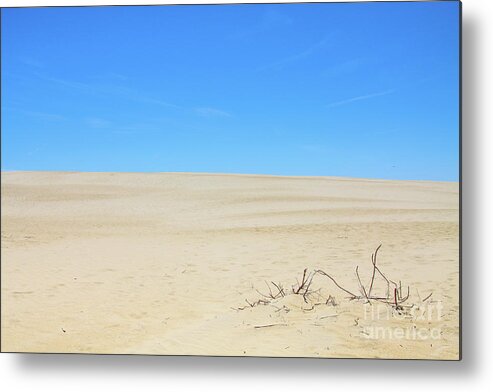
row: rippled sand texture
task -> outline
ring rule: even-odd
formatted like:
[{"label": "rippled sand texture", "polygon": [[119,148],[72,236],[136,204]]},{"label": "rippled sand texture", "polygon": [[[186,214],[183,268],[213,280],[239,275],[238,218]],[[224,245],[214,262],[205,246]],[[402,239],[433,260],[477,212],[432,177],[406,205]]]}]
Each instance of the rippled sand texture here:
[{"label": "rippled sand texture", "polygon": [[[2,172],[1,279],[2,286],[1,341],[3,351],[281,356],[457,359],[459,354],[459,198],[458,183],[371,180],[323,177],[283,177],[244,175],[33,172]],[[306,268],[328,271],[342,286],[359,293],[355,272],[356,264],[365,285],[371,277],[370,255],[381,242],[378,264],[388,277],[410,287],[409,305],[416,309],[399,316],[390,306],[374,304],[371,309],[361,301],[352,301],[326,278],[317,275],[312,285],[320,297],[307,304],[300,295],[290,295],[251,308],[245,300],[254,303],[267,293],[267,282],[281,282],[288,293]],[[324,301],[331,294],[336,305]],[[385,290],[380,280],[378,290]]]}]

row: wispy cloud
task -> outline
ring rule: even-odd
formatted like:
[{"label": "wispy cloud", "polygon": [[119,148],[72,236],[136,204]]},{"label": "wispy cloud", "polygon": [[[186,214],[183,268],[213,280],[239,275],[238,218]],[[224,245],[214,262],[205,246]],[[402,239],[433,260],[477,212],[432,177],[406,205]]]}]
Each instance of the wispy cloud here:
[{"label": "wispy cloud", "polygon": [[44,64],[40,61],[30,57],[21,57],[20,60],[23,64],[28,66],[30,67],[39,68],[43,68],[44,66]]},{"label": "wispy cloud", "polygon": [[295,62],[310,56],[325,47],[329,41],[329,37],[327,37],[311,45],[305,49],[301,51],[286,57],[274,62],[258,68],[258,71],[263,71],[263,70],[280,68],[285,65]]},{"label": "wispy cloud", "polygon": [[125,94],[122,90],[122,94],[131,100],[142,103],[147,103],[170,108],[178,109],[182,109],[182,107],[178,105],[159,99],[154,98],[140,94],[131,91],[127,91]]},{"label": "wispy cloud", "polygon": [[265,12],[260,15],[260,19],[256,23],[233,34],[232,34],[230,38],[235,39],[240,39],[249,37],[264,33],[268,31],[285,27],[290,25],[294,22],[290,17],[278,11],[274,10],[270,10]]},{"label": "wispy cloud", "polygon": [[125,75],[117,73],[111,72],[109,74],[108,72],[108,77],[114,79],[123,81],[128,80],[128,77]]},{"label": "wispy cloud", "polygon": [[391,94],[395,92],[394,88],[393,90],[388,90],[380,92],[370,94],[362,95],[339,101],[333,102],[327,105],[328,108],[336,107],[348,104],[355,102],[374,98]]},{"label": "wispy cloud", "polygon": [[364,65],[368,63],[368,60],[363,58],[355,58],[353,59],[344,61],[334,64],[325,70],[323,74],[330,77],[336,77],[352,73],[356,71]]},{"label": "wispy cloud", "polygon": [[137,123],[126,123],[123,125],[120,123],[106,119],[98,117],[88,117],[83,120],[84,124],[88,127],[94,129],[99,129],[104,131],[108,131],[115,134],[139,134],[159,131],[160,127],[155,121],[153,122]]},{"label": "wispy cloud", "polygon": [[[152,96],[146,95],[125,87],[117,85],[103,85],[96,83],[81,82],[53,77],[37,74],[38,77],[50,83],[70,90],[74,90],[89,94],[96,94],[112,96],[135,102],[179,110],[187,112],[191,112],[204,117],[232,117],[231,113],[214,107],[184,107]],[[86,125],[95,128],[107,127],[109,125],[101,119],[86,119]]]},{"label": "wispy cloud", "polygon": [[36,117],[43,120],[52,121],[60,121],[65,120],[65,116],[58,114],[41,112],[27,111],[25,113],[33,117]]},{"label": "wispy cloud", "polygon": [[195,112],[199,115],[206,117],[231,117],[231,114],[225,111],[219,109],[208,107],[201,107],[195,109]]},{"label": "wispy cloud", "polygon": [[107,72],[91,76],[91,79],[101,81],[99,80],[109,81],[113,81],[120,82],[129,80],[129,76],[120,73],[112,72]]},{"label": "wispy cloud", "polygon": [[172,103],[153,97],[141,94],[133,90],[119,86],[111,86],[80,82],[38,75],[38,76],[44,80],[70,89],[74,89],[88,93],[94,93],[115,96],[136,102],[142,103],[146,103],[160,106],[170,108],[180,109],[181,107]]},{"label": "wispy cloud", "polygon": [[148,122],[144,123],[137,123],[129,124],[121,126],[113,126],[113,133],[115,134],[130,135],[146,133],[155,132],[159,131],[163,127],[155,123]]},{"label": "wispy cloud", "polygon": [[61,121],[66,120],[66,117],[60,114],[50,113],[46,112],[36,111],[25,110],[7,107],[2,107],[2,111],[8,111],[20,114],[24,116],[27,116],[36,118],[45,121]]},{"label": "wispy cloud", "polygon": [[80,90],[81,91],[90,92],[94,90],[94,86],[90,84],[86,83],[82,83],[80,82],[57,78],[46,76],[39,74],[37,74],[38,77],[43,80],[51,83],[57,85],[72,89]]},{"label": "wispy cloud", "polygon": [[117,127],[119,128],[113,130],[112,133],[118,135],[137,135],[145,133],[153,133],[157,131],[154,129],[150,129],[145,127],[143,128],[137,128],[132,127],[127,129],[126,127]]},{"label": "wispy cloud", "polygon": [[304,144],[299,146],[302,150],[311,153],[324,153],[328,151],[327,147],[319,144]]},{"label": "wispy cloud", "polygon": [[111,121],[106,120],[101,118],[94,117],[90,117],[85,120],[86,123],[89,127],[94,128],[100,128],[98,129],[106,128],[110,127],[112,125]]}]

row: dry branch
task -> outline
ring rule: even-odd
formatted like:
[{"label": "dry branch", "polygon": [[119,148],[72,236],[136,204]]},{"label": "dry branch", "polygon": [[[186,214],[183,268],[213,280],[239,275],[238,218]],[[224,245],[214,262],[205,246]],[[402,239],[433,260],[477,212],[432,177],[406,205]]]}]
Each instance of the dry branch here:
[{"label": "dry branch", "polygon": [[[351,295],[350,300],[359,299],[359,300],[364,299],[368,302],[374,301],[378,301],[393,305],[396,307],[408,300],[410,291],[409,285],[408,287],[406,296],[403,295],[402,284],[399,280],[399,285],[386,277],[386,276],[377,265],[377,258],[378,252],[382,245],[381,243],[371,255],[371,260],[373,268],[371,277],[368,289],[363,285],[359,273],[359,266],[357,266],[355,270],[358,284],[362,295],[356,295],[336,282],[334,278],[322,270],[318,270],[315,272],[325,276],[332,280],[332,281],[338,288]],[[371,295],[374,287],[376,274],[377,272],[385,281],[387,285],[386,297],[376,296]],[[390,285],[394,286],[393,294],[391,294]]]},{"label": "dry branch", "polygon": [[368,296],[371,296],[371,292],[373,287],[376,271],[377,258],[377,254],[382,244],[380,244],[376,249],[374,253],[371,256],[371,257],[373,268],[372,276],[368,292]]},{"label": "dry branch", "polygon": [[365,288],[362,283],[359,275],[358,270],[359,266],[356,266],[356,270],[355,270],[359,285],[362,293],[369,303],[369,298],[366,292]]},{"label": "dry branch", "polygon": [[432,296],[433,292],[431,292],[427,297],[422,300],[422,302],[424,302],[428,300]]},{"label": "dry branch", "polygon": [[[410,289],[407,285],[407,293],[403,296],[402,282],[397,283],[389,279],[381,270],[377,265],[377,256],[382,244],[380,244],[371,255],[372,271],[371,277],[367,288],[363,284],[359,272],[359,266],[356,266],[355,272],[361,295],[357,295],[352,292],[341,285],[328,273],[320,269],[309,272],[306,267],[303,271],[301,282],[297,280],[297,284],[291,287],[293,295],[301,295],[307,304],[309,295],[318,294],[319,298],[321,297],[320,290],[311,290],[314,277],[318,274],[329,278],[335,286],[350,296],[348,300],[365,300],[371,304],[371,301],[379,301],[393,306],[398,310],[403,309],[402,304],[408,300],[410,293]],[[266,299],[260,299],[252,303],[245,299],[249,307],[272,304],[271,302],[287,295],[281,283],[267,282],[265,282],[268,290],[268,294],[264,294],[256,289],[257,293]],[[375,281],[377,273],[385,280],[387,287],[386,296],[379,296],[371,295],[375,286]],[[335,305],[335,300],[331,295],[324,303]],[[423,301],[427,300],[432,296],[431,292]],[[237,308],[242,310],[248,307]],[[393,290],[390,289],[392,284]]]}]

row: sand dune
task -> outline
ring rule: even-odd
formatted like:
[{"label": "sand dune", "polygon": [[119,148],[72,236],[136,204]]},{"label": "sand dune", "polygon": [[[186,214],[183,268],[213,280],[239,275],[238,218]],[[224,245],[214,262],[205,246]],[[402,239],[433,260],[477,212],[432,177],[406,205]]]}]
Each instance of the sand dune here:
[{"label": "sand dune", "polygon": [[[126,173],[6,172],[2,174],[1,252],[2,286],[1,342],[3,351],[283,356],[458,359],[459,351],[459,198],[458,183],[407,181],[390,181],[324,177],[288,177],[179,173],[140,174]],[[408,303],[420,311],[402,317],[386,314],[388,305],[368,307],[361,301],[348,301],[347,295],[321,276],[312,282],[325,302],[316,307],[306,303],[301,296],[290,295],[265,305],[242,308],[260,298],[267,290],[267,282],[282,282],[287,290],[300,279],[304,268],[328,270],[345,287],[358,291],[354,269],[357,264],[366,280],[371,273],[370,255],[380,243],[379,264],[386,274],[411,287]],[[337,304],[324,304],[330,294]]]}]

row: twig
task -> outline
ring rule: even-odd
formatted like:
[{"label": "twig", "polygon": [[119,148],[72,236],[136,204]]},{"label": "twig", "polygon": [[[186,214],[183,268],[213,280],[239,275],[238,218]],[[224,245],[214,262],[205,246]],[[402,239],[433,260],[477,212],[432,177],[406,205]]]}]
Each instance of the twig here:
[{"label": "twig", "polygon": [[278,290],[280,295],[283,297],[285,296],[284,290],[281,284],[277,284],[273,282],[271,282]]},{"label": "twig", "polygon": [[306,300],[307,295],[311,294],[312,292],[311,290],[309,293],[309,289],[312,283],[315,273],[311,272],[313,273],[310,273],[308,279],[307,277],[306,289],[303,295],[303,300],[304,298],[305,303],[308,303],[307,298]]},{"label": "twig", "polygon": [[261,325],[255,326],[253,327],[257,329],[261,328],[264,328],[276,326],[285,326],[288,324],[269,324],[265,325]]},{"label": "twig", "polygon": [[371,296],[371,292],[373,287],[376,271],[377,258],[377,254],[382,244],[380,244],[376,249],[374,253],[373,253],[371,257],[373,266],[373,269],[371,281],[368,292],[368,296]]},{"label": "twig", "polygon": [[[328,278],[341,290],[348,294],[350,301],[366,299],[371,305],[371,301],[379,301],[391,306],[395,306],[396,310],[401,310],[409,308],[413,306],[400,306],[409,299],[411,287],[407,286],[407,294],[403,296],[402,281],[395,282],[387,278],[387,277],[377,265],[378,252],[382,245],[381,243],[371,255],[371,260],[373,268],[371,278],[368,289],[363,285],[359,272],[359,266],[356,266],[355,271],[360,291],[362,295],[357,295],[342,286],[329,274],[322,270],[314,270],[308,273],[308,269],[304,268],[301,282],[296,279],[297,284],[291,286],[292,294],[301,295],[306,303],[313,301],[309,296],[318,294],[318,298],[314,301],[320,301],[321,296],[320,292],[321,288],[314,290],[311,289],[314,278],[318,273]],[[270,282],[264,281],[269,291],[267,295],[255,289],[264,299],[260,299],[252,303],[245,299],[249,307],[272,304],[274,300],[278,299],[287,295],[281,283]],[[375,286],[375,281],[377,272],[387,283],[387,292],[385,297],[372,295],[372,291]],[[335,299],[330,295],[325,301],[326,305],[336,305]],[[432,296],[431,292],[422,302],[426,301]],[[271,324],[273,325],[259,326],[260,327],[266,327],[280,324]],[[321,303],[315,303],[310,310],[316,305],[323,304]],[[278,291],[274,292],[270,284]],[[248,307],[236,308],[242,310]],[[394,287],[391,292],[391,285]],[[279,312],[282,309],[276,308]]]},{"label": "twig", "polygon": [[425,302],[426,301],[432,296],[433,292],[432,292],[425,298],[424,298],[422,302]]},{"label": "twig", "polygon": [[325,276],[331,280],[337,287],[353,297],[354,299],[360,297],[339,285],[334,278],[322,270],[318,270],[315,272]]},{"label": "twig", "polygon": [[337,305],[335,299],[332,295],[329,295],[329,296],[326,301],[326,305],[330,304],[329,303],[333,306],[336,306]]},{"label": "twig", "polygon": [[319,317],[320,321],[322,319],[330,318],[331,317],[337,317],[338,315],[339,314],[335,314],[331,315],[328,315]]},{"label": "twig", "polygon": [[361,289],[368,302],[370,302],[364,286],[363,285],[360,278],[358,271],[359,266],[356,266],[356,270],[355,270],[358,281]]},{"label": "twig", "polygon": [[299,283],[299,285],[298,289],[293,293],[298,294],[299,294],[299,293],[302,289],[304,286],[306,282],[305,281],[307,270],[307,268],[304,269],[302,280],[300,285]]}]

